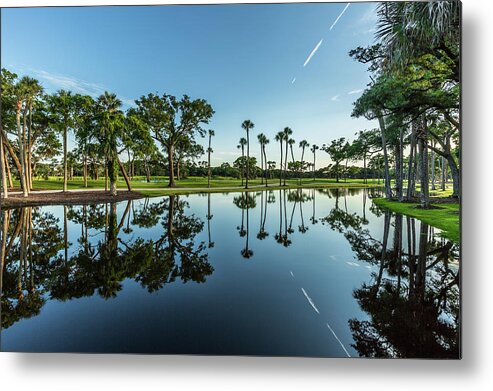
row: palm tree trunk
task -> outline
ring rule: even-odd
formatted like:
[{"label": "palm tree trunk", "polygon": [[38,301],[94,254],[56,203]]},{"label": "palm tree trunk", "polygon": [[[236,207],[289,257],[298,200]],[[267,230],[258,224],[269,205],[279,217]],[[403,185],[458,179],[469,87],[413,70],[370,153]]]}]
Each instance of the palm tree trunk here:
[{"label": "palm tree trunk", "polygon": [[265,178],[265,185],[267,188],[268,184],[268,171],[266,155],[265,148],[265,144],[263,144],[262,148],[264,159],[265,170],[264,174]]},{"label": "palm tree trunk", "polygon": [[[12,175],[9,163],[7,156],[7,150],[4,149],[4,159],[7,175],[9,183],[9,188],[13,188],[13,182]],[[2,139],[3,141],[3,138]],[[5,145],[4,146],[5,148]]]},{"label": "palm tree trunk", "polygon": [[17,102],[16,119],[18,134],[19,149],[20,161],[21,170],[19,173],[22,191],[23,191],[23,197],[28,197],[29,192],[26,185],[26,176],[25,169],[26,165],[25,162],[24,145],[23,141],[21,124],[20,120],[21,112],[22,102]]},{"label": "palm tree trunk", "polygon": [[64,165],[64,175],[63,192],[67,192],[68,190],[68,153],[67,138],[68,130],[66,126],[63,131],[63,137]]},{"label": "palm tree trunk", "polygon": [[288,154],[288,140],[286,137],[286,145],[285,156],[284,163],[285,161],[284,168],[284,177],[283,186],[286,186],[287,167],[288,163],[287,164]]},{"label": "palm tree trunk", "polygon": [[208,156],[208,188],[212,187],[211,186],[211,134],[209,134],[209,139]]},{"label": "palm tree trunk", "polygon": [[249,175],[249,132],[247,128],[247,149],[246,174],[246,184],[245,188],[248,189]]},{"label": "palm tree trunk", "polygon": [[0,174],[2,182],[2,192],[3,198],[7,199],[8,197],[7,176],[6,172],[5,153],[3,143],[3,139],[4,138],[0,137]]},{"label": "palm tree trunk", "polygon": [[392,196],[392,192],[390,183],[389,162],[387,148],[385,132],[386,132],[386,128],[384,120],[381,114],[378,117],[381,133],[382,144],[384,157],[385,179],[385,184],[386,198],[391,200]]},{"label": "palm tree trunk", "polygon": [[429,174],[428,159],[427,136],[427,129],[426,120],[424,117],[420,122],[418,132],[418,146],[420,157],[420,201],[421,207],[425,209],[429,207],[429,180],[428,176]]},{"label": "palm tree trunk", "polygon": [[282,184],[283,164],[283,142],[281,139],[280,143],[281,151],[280,169],[280,177],[279,186],[283,185]]}]

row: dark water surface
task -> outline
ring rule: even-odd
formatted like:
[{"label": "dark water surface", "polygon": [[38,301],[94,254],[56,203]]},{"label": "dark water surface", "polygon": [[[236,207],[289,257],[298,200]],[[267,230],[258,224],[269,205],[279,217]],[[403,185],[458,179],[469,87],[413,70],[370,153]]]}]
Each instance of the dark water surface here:
[{"label": "dark water surface", "polygon": [[417,220],[378,209],[371,201],[372,190],[309,189],[163,197],[118,203],[86,206],[49,206],[2,211],[1,244],[6,256],[2,258],[1,351],[167,353],[344,357],[396,357],[459,358],[459,247],[441,238],[438,231]]}]

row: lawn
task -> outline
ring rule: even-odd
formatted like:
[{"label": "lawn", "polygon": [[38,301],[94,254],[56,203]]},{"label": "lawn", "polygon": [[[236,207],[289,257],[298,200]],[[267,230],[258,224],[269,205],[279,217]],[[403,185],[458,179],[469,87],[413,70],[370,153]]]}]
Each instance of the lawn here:
[{"label": "lawn", "polygon": [[[133,189],[154,189],[151,193],[156,193],[155,189],[161,189],[166,190],[165,194],[178,191],[180,189],[192,189],[196,188],[207,189],[207,178],[203,177],[191,177],[176,181],[177,188],[172,190],[167,188],[168,182],[166,177],[153,177],[149,183],[146,182],[145,177],[134,177],[131,183]],[[378,185],[370,180],[366,186],[361,179],[352,179],[345,182],[342,180],[338,183],[333,179],[318,179],[304,178],[302,184],[303,187],[320,187],[327,186],[356,187],[375,186]],[[48,179],[33,179],[33,188],[36,190],[63,190],[63,177],[51,177]],[[211,188],[237,188],[241,187],[241,180],[239,179],[224,177],[214,177],[211,181]],[[68,190],[84,189],[83,177],[75,177],[68,181]],[[103,177],[97,180],[88,180],[87,189],[101,189],[105,187],[105,181]],[[249,181],[249,186],[260,186],[262,183],[260,178]],[[126,189],[126,184],[121,177],[117,183],[117,188]],[[288,179],[286,182],[289,187],[296,187],[296,179]],[[272,185],[279,184],[279,179],[269,179],[268,183]],[[13,186],[19,188],[18,180]]]},{"label": "lawn", "polygon": [[416,218],[442,231],[442,236],[457,243],[460,243],[460,203],[442,203],[434,205],[437,208],[425,210],[417,208],[418,204],[414,203],[402,203],[395,201],[390,201],[383,198],[377,198],[372,201],[377,205],[389,209],[394,212]]}]

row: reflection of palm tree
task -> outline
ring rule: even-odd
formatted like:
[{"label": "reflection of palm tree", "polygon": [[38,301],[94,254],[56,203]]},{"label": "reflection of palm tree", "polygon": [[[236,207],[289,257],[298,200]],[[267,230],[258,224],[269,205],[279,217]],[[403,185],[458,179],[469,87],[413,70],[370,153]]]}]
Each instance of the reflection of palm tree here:
[{"label": "reflection of palm tree", "polygon": [[[261,203],[260,224],[259,231],[256,237],[260,240],[262,240],[266,238],[269,234],[265,230],[265,226],[267,211],[268,197],[266,193],[267,192],[262,191],[261,194]],[[264,203],[264,199],[265,197],[265,201]]]},{"label": "reflection of palm tree", "polygon": [[[256,208],[256,202],[255,197],[247,193],[241,193],[241,196],[236,197],[233,199],[233,203],[242,210],[242,217],[241,226],[236,228],[239,230],[241,238],[246,236],[246,244],[245,249],[241,250],[242,257],[249,258],[253,255],[253,251],[249,249],[249,208]],[[244,221],[245,209],[246,211],[246,229],[244,229]]]},{"label": "reflection of palm tree", "polygon": [[210,223],[212,219],[213,215],[211,213],[211,195],[212,194],[208,193],[208,210],[207,217],[208,237],[208,247],[210,248],[214,247],[214,242],[211,241],[211,232]]},{"label": "reflection of palm tree", "polygon": [[312,216],[310,219],[311,223],[313,224],[317,224],[318,222],[318,220],[316,218],[316,192],[313,188],[312,193]]}]

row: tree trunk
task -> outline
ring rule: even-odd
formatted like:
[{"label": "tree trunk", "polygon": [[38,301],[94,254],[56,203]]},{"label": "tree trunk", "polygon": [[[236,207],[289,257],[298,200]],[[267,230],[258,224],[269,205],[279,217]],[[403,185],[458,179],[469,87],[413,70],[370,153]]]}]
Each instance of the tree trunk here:
[{"label": "tree trunk", "polygon": [[64,175],[63,192],[67,192],[68,190],[68,151],[67,138],[68,130],[66,126],[63,131],[63,148],[64,158],[63,156],[64,162]]},{"label": "tree trunk", "polygon": [[173,153],[174,153],[173,149],[174,149],[172,144],[168,146],[168,162],[169,168],[168,166],[169,172],[169,182],[168,187],[176,187],[174,175],[174,160]]},{"label": "tree trunk", "polygon": [[117,195],[117,175],[116,162],[112,159],[108,159],[107,168],[110,184],[110,193],[113,197]]},{"label": "tree trunk", "polygon": [[[7,156],[7,152],[4,148],[4,158],[7,175],[9,183],[9,188],[13,188],[13,182],[12,175],[9,163]],[[5,148],[5,145],[4,146]]]},{"label": "tree trunk", "polygon": [[83,174],[84,186],[86,189],[88,185],[87,180],[88,170],[87,163],[87,159],[86,155],[84,155],[83,160]]},{"label": "tree trunk", "polygon": [[408,165],[408,172],[407,179],[408,183],[407,188],[407,200],[409,200],[414,196],[413,191],[413,167],[415,156],[414,157],[415,147],[415,125],[413,122],[412,126],[412,130],[410,138],[410,151]]},{"label": "tree trunk", "polygon": [[[7,199],[8,197],[7,177],[6,168],[5,157],[5,153],[3,143],[3,139],[4,138],[0,137],[0,173],[2,184],[2,190],[3,198]],[[0,293],[1,295],[1,290]]]},{"label": "tree trunk", "polygon": [[150,183],[150,170],[147,160],[144,159],[144,165],[146,176],[146,182],[149,183]]},{"label": "tree trunk", "polygon": [[209,139],[208,156],[208,188],[212,187],[211,186],[211,137],[212,137],[210,133],[209,135]]},{"label": "tree trunk", "polygon": [[29,192],[27,188],[25,178],[26,180],[25,166],[26,168],[25,161],[25,157],[23,149],[24,147],[21,125],[20,121],[22,102],[17,102],[16,119],[18,134],[19,149],[20,161],[21,170],[19,173],[22,191],[23,191],[23,197],[28,197]]},{"label": "tree trunk", "polygon": [[418,132],[418,146],[420,157],[420,200],[421,208],[425,209],[429,207],[429,189],[428,166],[428,159],[427,136],[427,130],[426,119],[423,118],[420,122]]},{"label": "tree trunk", "polygon": [[6,135],[3,131],[4,130],[0,128],[1,137],[3,138],[3,142],[13,161],[20,176],[22,171],[22,167],[20,162],[15,152]]},{"label": "tree trunk", "polygon": [[441,166],[442,173],[441,174],[441,190],[444,191],[445,191],[446,187],[446,182],[447,168],[447,164],[446,160],[444,156],[442,156],[441,163],[442,163]]},{"label": "tree trunk", "polygon": [[392,192],[390,182],[389,164],[387,148],[385,132],[386,132],[386,128],[385,123],[383,118],[380,113],[378,116],[379,125],[380,125],[382,143],[384,159],[385,179],[385,184],[386,198],[391,200],[392,196]]},{"label": "tree trunk", "polygon": [[431,188],[432,190],[436,190],[435,181],[436,178],[435,173],[435,164],[436,156],[435,151],[432,151],[431,154]]},{"label": "tree trunk", "polygon": [[248,189],[249,177],[249,132],[247,128],[247,151],[246,168],[246,181],[245,188]]},{"label": "tree trunk", "polygon": [[265,149],[265,144],[263,144],[262,150],[264,158],[265,172],[264,171],[265,181],[265,185],[267,188],[268,184],[268,168]]},{"label": "tree trunk", "polygon": [[127,187],[128,191],[130,191],[132,190],[130,180],[128,176],[124,166],[120,160],[121,159],[117,159],[118,164],[122,172],[122,174],[124,177]]}]

